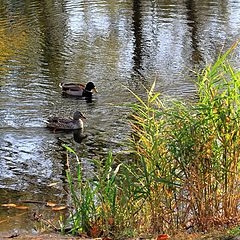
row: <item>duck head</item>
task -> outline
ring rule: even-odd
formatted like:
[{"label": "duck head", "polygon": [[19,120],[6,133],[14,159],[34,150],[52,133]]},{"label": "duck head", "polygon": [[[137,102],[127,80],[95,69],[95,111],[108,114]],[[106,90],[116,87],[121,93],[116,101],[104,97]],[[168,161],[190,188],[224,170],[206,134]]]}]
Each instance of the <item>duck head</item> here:
[{"label": "duck head", "polygon": [[96,94],[97,92],[97,90],[93,82],[88,82],[86,85],[85,90],[90,91],[91,93],[92,89]]},{"label": "duck head", "polygon": [[86,118],[80,111],[76,111],[73,116],[73,119],[76,120],[82,119],[86,119]]}]

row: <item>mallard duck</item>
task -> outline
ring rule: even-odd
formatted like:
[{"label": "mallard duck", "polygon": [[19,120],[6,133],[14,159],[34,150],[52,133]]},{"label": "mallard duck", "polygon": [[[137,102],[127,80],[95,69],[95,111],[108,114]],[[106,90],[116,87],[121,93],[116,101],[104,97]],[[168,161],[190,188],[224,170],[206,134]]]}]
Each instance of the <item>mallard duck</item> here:
[{"label": "mallard duck", "polygon": [[82,119],[86,119],[84,115],[79,111],[76,111],[73,116],[73,119],[69,118],[62,118],[54,116],[55,117],[51,117],[46,121],[48,129],[49,128],[51,128],[55,130],[68,130],[83,129],[83,123]]},{"label": "mallard duck", "polygon": [[61,83],[60,86],[62,90],[62,93],[66,95],[72,96],[85,97],[92,97],[93,92],[97,92],[96,88],[93,82],[89,82],[85,85],[80,83]]}]

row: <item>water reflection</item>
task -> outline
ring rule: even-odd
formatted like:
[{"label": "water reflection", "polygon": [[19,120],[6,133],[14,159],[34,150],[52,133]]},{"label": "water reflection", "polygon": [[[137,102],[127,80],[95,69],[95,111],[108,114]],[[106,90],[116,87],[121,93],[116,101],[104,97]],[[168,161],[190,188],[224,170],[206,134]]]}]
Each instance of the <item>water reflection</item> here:
[{"label": "water reflection", "polygon": [[[85,133],[83,129],[77,129],[73,130],[48,130],[50,131],[54,134],[60,135],[58,134],[65,135],[72,135],[72,138],[75,142],[80,144],[86,137],[87,139],[87,134]],[[65,141],[58,139],[59,141],[58,143],[59,147],[63,146],[64,143],[65,145]],[[69,141],[69,138],[68,139]]]},{"label": "water reflection", "polygon": [[192,51],[192,59],[194,63],[198,63],[202,61],[203,61],[202,53],[201,53],[199,44],[198,31],[198,24],[197,13],[196,8],[195,1],[191,0],[187,0],[186,2],[187,16],[187,24],[189,27],[189,31],[191,35]]},{"label": "water reflection", "polygon": [[143,48],[142,43],[142,27],[141,4],[141,0],[133,0],[133,26],[134,42],[133,61],[134,61],[133,68],[133,72],[136,73],[141,73],[142,67],[142,52]]},{"label": "water reflection", "polygon": [[82,129],[78,129],[80,130],[74,130],[73,133],[73,137],[75,142],[80,143],[88,136],[84,134]]}]

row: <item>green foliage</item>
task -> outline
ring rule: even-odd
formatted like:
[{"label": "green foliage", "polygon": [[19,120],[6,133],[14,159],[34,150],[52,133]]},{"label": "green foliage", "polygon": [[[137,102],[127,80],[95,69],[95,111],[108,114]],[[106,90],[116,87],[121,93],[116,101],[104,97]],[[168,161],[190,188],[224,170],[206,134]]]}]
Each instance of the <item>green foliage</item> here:
[{"label": "green foliage", "polygon": [[147,104],[137,96],[139,103],[131,105],[134,111],[132,123],[134,131],[132,139],[132,147],[139,156],[139,162],[134,167],[138,169],[137,174],[142,177],[137,179],[138,185],[143,187],[138,191],[144,194],[144,198],[150,199],[144,202],[146,209],[150,209],[152,219],[148,224],[156,231],[163,231],[180,227],[185,228],[191,223],[196,229],[205,230],[232,219],[236,219],[239,215],[238,199],[240,195],[239,186],[239,164],[240,134],[239,130],[240,112],[240,74],[233,69],[227,59],[235,46],[219,57],[215,63],[207,67],[198,74],[198,90],[199,100],[195,104],[178,101],[170,101],[160,100],[159,96],[153,93],[153,86],[148,93]]},{"label": "green foliage", "polygon": [[[92,217],[93,217],[95,212],[94,195],[94,190],[90,185],[89,181],[84,181],[82,174],[82,171],[81,164],[74,150],[66,146],[64,146],[68,151],[72,153],[76,156],[77,163],[77,181],[76,186],[73,180],[73,174],[72,174],[69,166],[69,162],[67,162],[68,168],[66,172],[67,179],[69,184],[70,192],[72,199],[73,206],[73,210],[70,215],[71,215],[70,219],[72,226],[71,230],[73,234],[75,234],[79,232],[88,232],[90,227],[90,221]],[[69,221],[67,221],[68,225]]]},{"label": "green foliage", "polygon": [[93,161],[96,171],[93,178],[83,178],[82,166],[74,150],[66,146],[64,146],[67,150],[75,155],[77,160],[77,181],[73,182],[73,174],[70,169],[69,162],[68,164],[68,168],[66,172],[73,206],[73,210],[70,214],[69,218],[65,224],[65,229],[70,223],[71,227],[71,232],[74,234],[81,233],[85,233],[92,237],[96,237],[103,234],[107,235],[111,234],[111,230],[114,226],[115,217],[117,210],[116,200],[118,189],[116,182],[116,177],[121,165],[120,163],[113,171],[113,158],[111,152],[109,154],[105,162],[99,161]]},{"label": "green foliage", "polygon": [[228,233],[233,236],[239,236],[240,234],[240,226],[238,226],[234,228],[229,230]]},{"label": "green foliage", "polygon": [[[134,154],[123,163],[117,165],[111,152],[105,161],[93,161],[95,172],[93,178],[84,179],[80,162],[77,157],[77,181],[75,181],[69,167],[67,171],[67,175],[73,206],[73,210],[67,223],[71,223],[73,233],[83,232],[93,237],[104,236],[114,236],[114,239],[149,233],[175,232],[180,229],[190,228],[203,231],[216,227],[223,226],[237,225],[239,220],[240,177],[239,173],[240,135],[240,73],[233,69],[228,60],[235,46],[220,56],[213,65],[208,66],[198,74],[198,101],[194,103],[167,99],[161,99],[160,94],[154,92],[155,82],[147,93],[147,101],[132,92],[138,102],[131,105],[132,114],[130,121],[132,128],[132,134],[130,140],[130,151]],[[68,151],[76,155],[72,149],[65,147]]]}]

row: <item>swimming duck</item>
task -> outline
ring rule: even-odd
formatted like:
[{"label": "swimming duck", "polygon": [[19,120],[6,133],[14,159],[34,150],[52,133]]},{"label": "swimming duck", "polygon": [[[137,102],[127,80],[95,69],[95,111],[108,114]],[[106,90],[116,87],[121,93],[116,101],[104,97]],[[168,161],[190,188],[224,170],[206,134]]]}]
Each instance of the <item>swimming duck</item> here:
[{"label": "swimming duck", "polygon": [[83,129],[83,123],[82,119],[86,119],[84,115],[79,111],[76,111],[73,116],[73,119],[69,118],[62,118],[54,116],[55,117],[51,117],[46,121],[48,129],[49,128],[51,128],[55,130],[68,130]]},{"label": "swimming duck", "polygon": [[62,90],[62,93],[66,95],[72,96],[85,97],[92,97],[93,92],[97,92],[96,88],[93,82],[89,82],[85,85],[80,83],[61,83],[60,86]]}]

